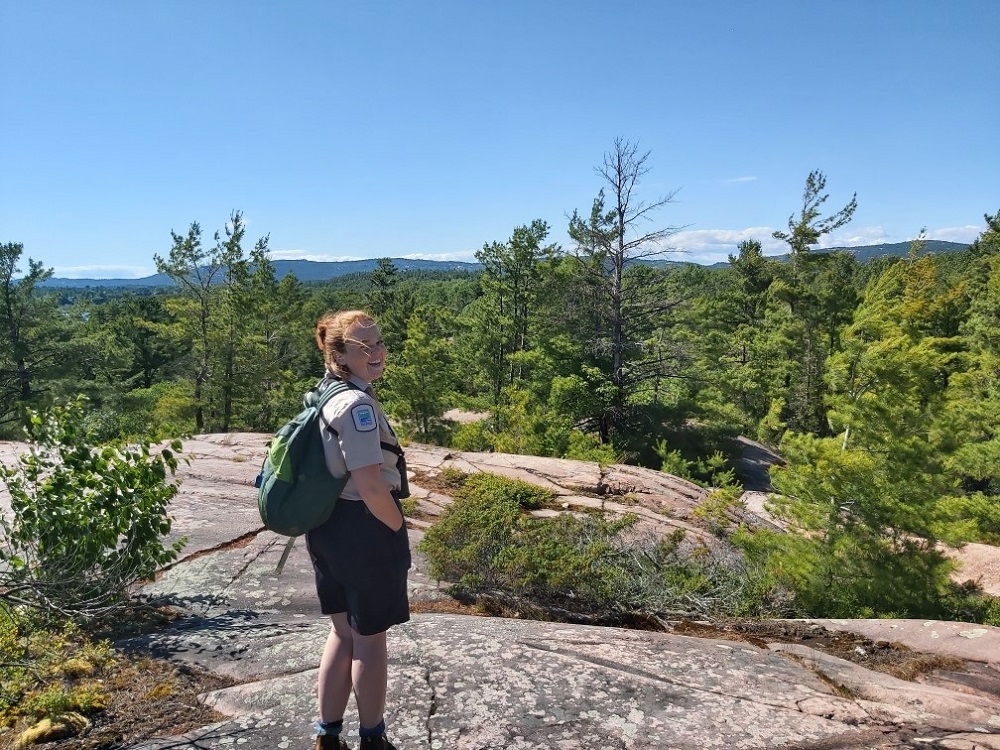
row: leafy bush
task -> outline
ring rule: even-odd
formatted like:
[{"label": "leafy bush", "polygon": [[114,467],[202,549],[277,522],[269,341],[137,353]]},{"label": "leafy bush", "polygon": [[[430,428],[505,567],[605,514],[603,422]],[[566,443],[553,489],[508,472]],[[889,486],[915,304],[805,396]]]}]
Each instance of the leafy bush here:
[{"label": "leafy bush", "polygon": [[918,434],[892,436],[896,443],[873,443],[874,447],[850,447],[843,436],[824,438],[788,432],[782,445],[787,464],[771,474],[778,492],[769,496],[768,510],[788,524],[789,533],[780,534],[762,530],[747,540],[746,552],[769,568],[775,577],[795,592],[800,609],[810,617],[896,616],[914,618],[949,618],[956,609],[951,578],[958,563],[944,553],[943,544],[955,547],[976,536],[991,523],[989,517],[965,517],[988,507],[955,495],[956,483],[937,468],[937,448]]},{"label": "leafy bush", "polygon": [[155,399],[155,404],[152,411],[152,423],[156,425],[161,433],[173,435],[184,435],[193,433],[196,428],[196,421],[195,417],[196,405],[190,390],[190,384],[178,381],[170,381],[155,384],[148,392],[150,399]]},{"label": "leafy bush", "polygon": [[742,500],[742,486],[731,484],[720,487],[709,492],[702,502],[692,511],[693,515],[704,520],[713,534],[722,537],[728,536],[735,528],[738,522],[734,518],[735,512],[745,509],[745,504]]},{"label": "leafy bush", "polygon": [[451,432],[448,445],[458,450],[479,452],[492,451],[525,455],[547,456],[612,464],[620,459],[611,445],[601,443],[596,435],[581,431],[570,416],[551,404],[537,402],[528,392],[512,387],[503,389],[503,403],[493,406],[496,415],[492,418],[458,425]]},{"label": "leafy bush", "polygon": [[619,532],[634,525],[636,517],[628,516],[610,520],[600,515],[590,515],[580,518],[570,515],[561,515],[552,519],[521,519],[514,544],[500,551],[494,562],[504,573],[505,587],[542,603],[575,600],[588,610],[610,604],[616,609],[615,592],[621,589],[620,570],[608,563],[618,552],[613,542]]},{"label": "leafy bush", "polygon": [[566,438],[567,442],[563,457],[569,459],[591,461],[606,465],[618,462],[618,457],[610,444],[601,444],[595,435],[582,432],[576,429],[572,429],[567,434]]},{"label": "leafy bush", "polygon": [[420,546],[429,559],[431,574],[456,585],[457,590],[475,595],[504,595],[522,600],[528,607],[541,606],[614,621],[623,613],[663,615],[757,615],[774,610],[777,599],[762,569],[747,567],[739,554],[724,545],[710,546],[687,540],[682,530],[662,539],[636,532],[636,516],[610,518],[600,514],[575,515],[562,514],[552,519],[537,518],[523,511],[549,503],[542,489],[492,474],[478,474],[468,477],[440,521],[428,530]]},{"label": "leafy bush", "polygon": [[448,445],[456,450],[472,452],[484,452],[494,450],[495,440],[495,434],[491,425],[491,420],[486,419],[472,422],[458,424],[452,431],[449,440]]},{"label": "leafy bush", "polygon": [[554,495],[550,490],[523,481],[485,472],[468,475],[455,495],[456,501],[474,498],[485,500],[500,500],[513,502],[516,507],[525,510],[535,510],[544,507],[552,502]]},{"label": "leafy bush", "polygon": [[980,585],[972,580],[961,584],[952,583],[943,603],[941,619],[980,623],[996,627],[1000,625],[1000,598],[984,593]]},{"label": "leafy bush", "polygon": [[550,491],[525,482],[487,473],[465,474],[452,469],[441,472],[444,480],[458,487],[454,492],[454,503],[438,522],[428,530],[421,544],[431,558],[432,574],[439,579],[460,582],[468,588],[499,586],[503,582],[489,569],[481,569],[480,562],[497,559],[507,546],[513,543],[512,536],[523,510],[537,509],[551,502],[553,495]]},{"label": "leafy bush", "polygon": [[[894,618],[926,618],[979,623],[1000,627],[1000,598],[988,595],[974,582],[958,584],[940,575],[953,569],[938,550],[929,550],[913,543],[899,550],[873,544],[848,546],[843,538],[833,539],[839,550],[845,550],[836,569],[814,554],[814,544],[808,537],[764,529],[752,531],[740,527],[732,538],[748,557],[767,570],[770,577],[792,597],[791,605],[798,617]],[[861,559],[861,564],[868,563],[865,558],[881,552],[880,564],[885,578],[860,577],[849,561],[848,551]]]},{"label": "leafy bush", "polygon": [[671,449],[666,440],[659,440],[655,447],[655,451],[662,461],[660,471],[691,481],[703,487],[733,488],[740,486],[736,478],[734,469],[729,466],[728,458],[718,449],[708,455],[688,460],[680,450]]},{"label": "leafy bush", "polygon": [[491,562],[510,544],[522,510],[513,498],[502,496],[496,497],[477,492],[465,493],[460,490],[455,494],[454,501],[438,522],[428,529],[419,546],[428,556],[431,574],[438,579],[457,583],[468,589],[493,588],[501,585],[501,579]]},{"label": "leafy bush", "polygon": [[470,474],[451,466],[445,466],[440,471],[438,477],[439,481],[445,486],[453,490],[459,489],[463,487]]},{"label": "leafy bush", "polygon": [[693,479],[689,461],[685,459],[679,450],[672,450],[668,448],[665,441],[660,441],[656,447],[656,451],[663,461],[659,471],[692,481]]},{"label": "leafy bush", "polygon": [[107,613],[127,601],[129,587],[138,580],[151,576],[157,568],[175,559],[183,545],[183,538],[166,547],[163,540],[172,528],[167,506],[178,486],[166,478],[176,470],[179,441],[155,453],[148,443],[94,445],[86,423],[83,398],[68,404],[55,406],[47,413],[30,413],[29,451],[20,456],[14,468],[0,464],[0,478],[11,494],[11,516],[0,518],[0,600],[83,621]]},{"label": "leafy bush", "polygon": [[86,416],[87,425],[96,440],[103,441],[118,439],[131,439],[154,434],[154,413],[158,401],[169,388],[169,384],[162,383],[149,388],[139,388],[126,392],[113,392],[102,397],[101,403],[96,406],[92,404]]}]

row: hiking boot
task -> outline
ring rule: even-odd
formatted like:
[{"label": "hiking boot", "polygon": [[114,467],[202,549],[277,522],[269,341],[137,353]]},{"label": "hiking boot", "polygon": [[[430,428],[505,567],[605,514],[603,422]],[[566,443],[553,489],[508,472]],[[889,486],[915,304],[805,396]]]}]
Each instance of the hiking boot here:
[{"label": "hiking boot", "polygon": [[317,735],[316,738],[315,750],[351,750],[350,747],[340,735]]},{"label": "hiking boot", "polygon": [[398,750],[393,744],[389,742],[385,735],[380,736],[382,737],[362,737],[360,743],[359,750]]}]

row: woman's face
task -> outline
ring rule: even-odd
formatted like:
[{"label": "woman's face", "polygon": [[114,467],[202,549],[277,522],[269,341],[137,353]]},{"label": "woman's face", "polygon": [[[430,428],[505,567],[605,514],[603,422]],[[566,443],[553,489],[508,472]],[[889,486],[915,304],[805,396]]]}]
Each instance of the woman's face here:
[{"label": "woman's face", "polygon": [[343,354],[343,363],[352,374],[370,383],[383,375],[385,366],[386,349],[380,329],[373,321],[359,320],[349,326],[346,332],[345,350]]}]

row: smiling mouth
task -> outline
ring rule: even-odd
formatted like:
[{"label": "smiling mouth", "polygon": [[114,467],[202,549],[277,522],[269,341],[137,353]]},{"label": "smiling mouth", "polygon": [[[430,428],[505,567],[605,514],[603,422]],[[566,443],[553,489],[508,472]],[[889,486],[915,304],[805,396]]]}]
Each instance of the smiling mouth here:
[{"label": "smiling mouth", "polygon": [[382,360],[379,360],[375,361],[369,362],[369,367],[378,367],[383,365],[383,361]]}]

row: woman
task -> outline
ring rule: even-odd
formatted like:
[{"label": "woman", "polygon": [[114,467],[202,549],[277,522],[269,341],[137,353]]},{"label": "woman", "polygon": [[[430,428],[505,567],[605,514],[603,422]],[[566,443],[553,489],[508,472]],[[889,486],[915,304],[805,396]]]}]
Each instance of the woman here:
[{"label": "woman", "polygon": [[360,720],[360,750],[396,750],[385,736],[384,710],[386,698],[388,661],[386,631],[390,626],[408,621],[407,571],[410,566],[410,550],[399,498],[407,496],[406,473],[401,448],[378,401],[371,395],[370,384],[384,373],[386,350],[379,328],[371,317],[360,310],[325,314],[317,323],[315,337],[325,361],[327,379],[344,379],[352,388],[332,398],[325,406],[320,422],[328,468],[339,477],[349,470],[352,474],[329,521],[307,534],[307,546],[312,560],[322,612],[330,616],[333,624],[320,663],[318,689],[320,721],[317,726],[316,750],[350,750],[341,736],[344,711],[353,688]]}]

